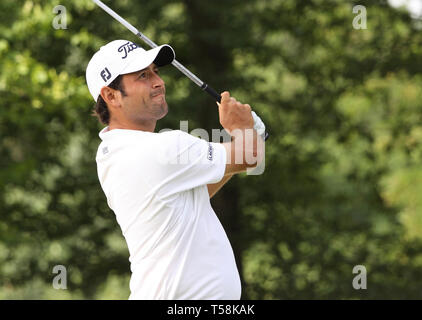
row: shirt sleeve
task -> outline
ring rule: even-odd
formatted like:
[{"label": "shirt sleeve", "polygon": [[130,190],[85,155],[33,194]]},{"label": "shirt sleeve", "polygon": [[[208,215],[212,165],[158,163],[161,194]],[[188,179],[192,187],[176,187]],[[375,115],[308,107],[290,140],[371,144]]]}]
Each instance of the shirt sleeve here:
[{"label": "shirt sleeve", "polygon": [[157,172],[154,173],[153,184],[158,187],[161,195],[165,197],[176,193],[181,192],[201,186],[219,182],[224,176],[226,164],[226,150],[222,144],[210,142],[193,136],[185,132],[177,130],[160,133],[163,135],[156,156]]}]

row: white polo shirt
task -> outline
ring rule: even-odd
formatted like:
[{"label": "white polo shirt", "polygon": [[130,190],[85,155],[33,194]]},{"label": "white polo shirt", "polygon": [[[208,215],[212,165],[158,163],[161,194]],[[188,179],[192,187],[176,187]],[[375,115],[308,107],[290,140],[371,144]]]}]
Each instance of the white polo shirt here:
[{"label": "white polo shirt", "polygon": [[179,130],[155,133],[136,130],[116,129],[109,131],[107,126],[99,134],[102,141],[98,149],[96,158],[99,179],[109,205],[114,212],[128,246],[132,273],[130,283],[131,294],[129,299],[240,299],[241,291],[240,280],[232,248],[225,232],[210,203],[207,184],[216,183],[224,176],[226,161],[226,150],[220,143],[210,143]]}]

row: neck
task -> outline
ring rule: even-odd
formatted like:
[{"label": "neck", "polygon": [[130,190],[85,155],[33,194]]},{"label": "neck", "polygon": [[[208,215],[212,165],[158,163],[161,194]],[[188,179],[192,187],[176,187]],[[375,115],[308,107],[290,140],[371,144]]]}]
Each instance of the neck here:
[{"label": "neck", "polygon": [[142,123],[133,123],[129,122],[125,123],[117,121],[110,121],[109,126],[108,124],[109,129],[108,130],[118,129],[137,130],[150,132],[154,132],[156,125],[156,121],[146,121]]}]

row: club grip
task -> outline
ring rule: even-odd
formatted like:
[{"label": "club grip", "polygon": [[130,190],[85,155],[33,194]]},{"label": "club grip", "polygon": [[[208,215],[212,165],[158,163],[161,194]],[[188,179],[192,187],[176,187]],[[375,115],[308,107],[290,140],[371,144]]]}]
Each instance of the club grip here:
[{"label": "club grip", "polygon": [[203,90],[210,94],[216,101],[220,103],[221,101],[221,95],[218,93],[211,87],[205,83],[204,83],[201,88]]},{"label": "club grip", "polygon": [[[204,83],[201,87],[201,89],[205,91],[213,97],[216,101],[220,103],[221,101],[221,95],[216,92],[213,88],[208,85],[209,84]],[[264,141],[266,141],[269,137],[269,133],[267,132],[265,132]]]}]

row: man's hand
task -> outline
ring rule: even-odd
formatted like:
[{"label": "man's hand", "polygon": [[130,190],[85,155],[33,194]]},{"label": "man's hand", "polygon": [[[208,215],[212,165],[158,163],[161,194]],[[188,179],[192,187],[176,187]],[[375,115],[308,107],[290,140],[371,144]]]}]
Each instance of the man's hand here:
[{"label": "man's hand", "polygon": [[250,104],[243,104],[239,102],[234,98],[229,96],[231,95],[226,91],[221,94],[221,102],[222,103],[218,104],[219,110],[220,123],[226,131],[230,134],[237,129],[243,130],[244,129],[249,129],[253,128],[254,124],[254,120],[252,116]]}]

